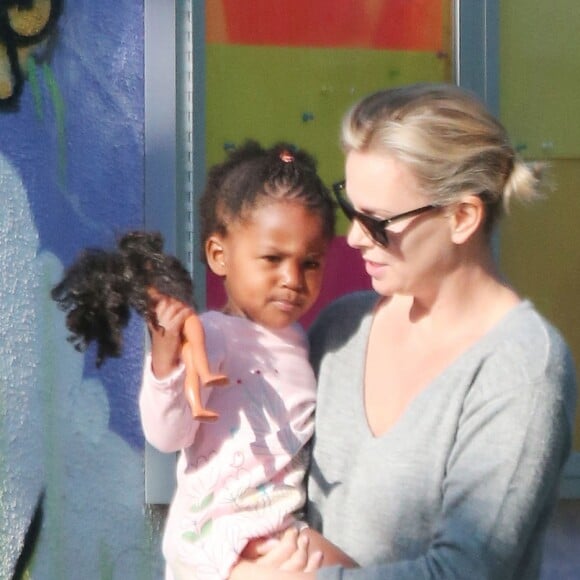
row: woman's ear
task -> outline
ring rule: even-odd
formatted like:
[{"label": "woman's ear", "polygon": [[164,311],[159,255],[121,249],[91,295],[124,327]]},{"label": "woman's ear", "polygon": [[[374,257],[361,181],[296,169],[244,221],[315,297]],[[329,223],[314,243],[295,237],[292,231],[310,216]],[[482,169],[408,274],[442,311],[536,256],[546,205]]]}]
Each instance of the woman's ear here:
[{"label": "woman's ear", "polygon": [[214,234],[207,239],[205,243],[205,251],[207,263],[214,274],[223,277],[226,275],[226,263],[224,247],[224,242],[220,235]]},{"label": "woman's ear", "polygon": [[452,212],[450,216],[451,238],[454,243],[459,244],[465,243],[469,239],[480,229],[485,218],[485,209],[484,204],[480,196],[474,195],[467,195],[452,207]]}]

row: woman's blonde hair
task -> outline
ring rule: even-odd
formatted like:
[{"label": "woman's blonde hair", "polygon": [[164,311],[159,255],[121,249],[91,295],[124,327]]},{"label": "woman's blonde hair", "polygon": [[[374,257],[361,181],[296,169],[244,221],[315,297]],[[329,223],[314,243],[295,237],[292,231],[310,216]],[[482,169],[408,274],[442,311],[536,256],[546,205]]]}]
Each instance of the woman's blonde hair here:
[{"label": "woman's blonde hair", "polygon": [[424,194],[440,205],[451,205],[467,193],[479,194],[487,204],[485,228],[491,230],[502,210],[507,208],[512,199],[527,201],[538,196],[542,170],[540,164],[528,165],[520,158],[510,142],[506,130],[487,110],[483,104],[470,92],[451,84],[416,84],[377,92],[366,97],[353,106],[344,118],[342,126],[342,144],[344,151],[385,151],[407,165],[418,179]]}]

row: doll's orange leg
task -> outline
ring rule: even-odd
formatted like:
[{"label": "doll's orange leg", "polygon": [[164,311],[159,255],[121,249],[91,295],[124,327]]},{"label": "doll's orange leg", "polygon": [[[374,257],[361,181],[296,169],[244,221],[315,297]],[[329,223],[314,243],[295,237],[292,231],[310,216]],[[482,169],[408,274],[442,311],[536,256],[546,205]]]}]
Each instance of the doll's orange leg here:
[{"label": "doll's orange leg", "polygon": [[195,357],[193,353],[194,349],[190,342],[185,341],[182,347],[182,359],[185,365],[186,370],[185,379],[185,394],[191,408],[193,417],[198,420],[203,421],[216,421],[219,415],[215,412],[203,407],[201,400],[200,387],[200,380],[194,362]]},{"label": "doll's orange leg", "polygon": [[227,376],[223,374],[212,373],[209,368],[206,350],[204,329],[198,317],[194,313],[185,320],[183,331],[185,341],[191,345],[191,356],[192,362],[203,385],[219,386],[227,384],[228,380]]}]

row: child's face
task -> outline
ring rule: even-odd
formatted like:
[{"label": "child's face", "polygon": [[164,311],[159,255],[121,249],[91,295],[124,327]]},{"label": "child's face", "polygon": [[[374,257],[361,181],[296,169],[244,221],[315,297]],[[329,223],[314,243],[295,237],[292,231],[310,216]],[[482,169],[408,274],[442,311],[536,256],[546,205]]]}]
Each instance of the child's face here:
[{"label": "child's face", "polygon": [[328,243],[323,234],[322,218],[297,202],[271,201],[257,207],[245,219],[229,224],[227,236],[218,238],[223,250],[218,259],[223,268],[217,272],[224,276],[228,302],[225,309],[228,313],[246,318],[270,328],[281,328],[298,320],[312,305],[318,296],[322,281],[324,261]]}]

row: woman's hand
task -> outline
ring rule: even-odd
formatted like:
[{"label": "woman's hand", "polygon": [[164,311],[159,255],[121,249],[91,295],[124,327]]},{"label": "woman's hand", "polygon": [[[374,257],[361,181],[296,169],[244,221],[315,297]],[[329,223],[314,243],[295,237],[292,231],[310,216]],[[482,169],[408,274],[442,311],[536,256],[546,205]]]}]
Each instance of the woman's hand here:
[{"label": "woman's hand", "polygon": [[158,323],[157,327],[152,323],[148,324],[151,340],[152,369],[155,376],[160,379],[165,378],[179,365],[182,341],[182,332],[185,321],[192,313],[192,309],[181,301],[161,294],[155,294],[155,313]]}]

